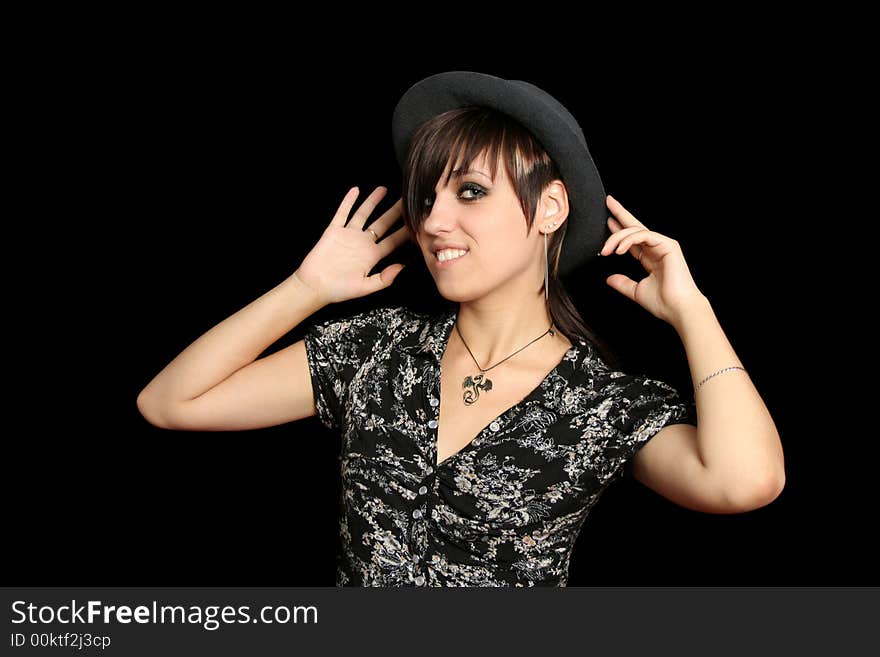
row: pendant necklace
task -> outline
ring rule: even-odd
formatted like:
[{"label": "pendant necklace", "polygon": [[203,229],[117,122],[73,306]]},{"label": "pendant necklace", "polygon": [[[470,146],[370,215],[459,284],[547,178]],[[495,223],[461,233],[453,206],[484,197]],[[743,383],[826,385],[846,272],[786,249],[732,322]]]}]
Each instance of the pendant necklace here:
[{"label": "pendant necklace", "polygon": [[551,325],[547,331],[495,365],[486,369],[481,368],[461,335],[456,322],[455,329],[462,341],[481,373],[473,376],[469,375],[464,378],[463,383],[463,401],[466,406],[473,405],[479,398],[480,390],[488,392],[492,389],[492,381],[484,376],[484,373],[498,366],[517,353],[518,353],[548,333],[552,336],[555,336],[552,320]]}]

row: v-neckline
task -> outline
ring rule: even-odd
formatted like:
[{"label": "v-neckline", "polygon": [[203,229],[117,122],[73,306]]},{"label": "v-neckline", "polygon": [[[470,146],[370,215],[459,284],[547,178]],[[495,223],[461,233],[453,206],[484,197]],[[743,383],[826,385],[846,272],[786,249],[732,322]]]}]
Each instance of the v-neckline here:
[{"label": "v-neckline", "polygon": [[439,374],[436,380],[437,390],[436,424],[433,441],[433,461],[436,469],[448,464],[460,455],[474,446],[474,441],[481,437],[492,425],[500,421],[513,411],[529,401],[541,391],[548,379],[556,375],[561,366],[568,360],[577,347],[574,342],[559,361],[531,391],[519,401],[509,407],[495,417],[487,424],[461,448],[446,457],[443,461],[437,462],[437,457],[439,453],[439,440],[442,400],[442,360],[452,333],[459,310],[455,307],[445,319],[446,323],[444,327],[445,336],[438,357]]}]

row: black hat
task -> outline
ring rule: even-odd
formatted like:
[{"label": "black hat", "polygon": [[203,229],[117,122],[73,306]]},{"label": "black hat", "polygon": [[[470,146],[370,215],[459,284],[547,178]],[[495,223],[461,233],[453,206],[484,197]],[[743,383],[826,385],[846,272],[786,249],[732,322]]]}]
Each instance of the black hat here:
[{"label": "black hat", "polygon": [[603,185],[586,143],[582,129],[569,111],[557,100],[537,86],[523,80],[508,80],[487,74],[470,71],[449,71],[432,75],[412,85],[403,95],[394,109],[392,121],[392,136],[399,166],[404,168],[413,134],[424,121],[451,109],[474,105],[490,107],[510,115],[534,135],[557,165],[567,189],[570,206],[565,237],[559,264],[559,274],[565,276],[593,259],[611,234],[606,222],[609,213]]}]

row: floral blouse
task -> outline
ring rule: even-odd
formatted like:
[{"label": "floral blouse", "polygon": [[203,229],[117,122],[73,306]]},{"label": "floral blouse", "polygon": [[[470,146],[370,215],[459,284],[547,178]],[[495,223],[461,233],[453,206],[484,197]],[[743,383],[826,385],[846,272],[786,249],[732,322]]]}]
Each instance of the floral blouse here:
[{"label": "floral blouse", "polygon": [[341,434],[340,552],[337,556],[336,586],[566,586],[572,549],[588,513],[609,484],[624,475],[624,464],[653,436],[669,423],[697,424],[695,402],[681,399],[674,388],[661,381],[608,368],[591,343],[578,339],[552,371],[531,393],[492,421],[465,447],[436,465],[440,390],[440,361],[458,313],[457,307],[430,316],[401,307],[382,307],[307,327],[304,340],[318,417],[323,425]]}]

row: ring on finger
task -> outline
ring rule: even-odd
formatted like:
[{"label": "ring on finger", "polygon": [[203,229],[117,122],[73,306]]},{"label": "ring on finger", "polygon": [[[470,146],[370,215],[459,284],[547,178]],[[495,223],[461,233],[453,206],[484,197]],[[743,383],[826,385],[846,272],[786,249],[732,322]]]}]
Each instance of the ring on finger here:
[{"label": "ring on finger", "polygon": [[378,241],[379,237],[371,228],[366,229],[374,236],[374,243]]}]

